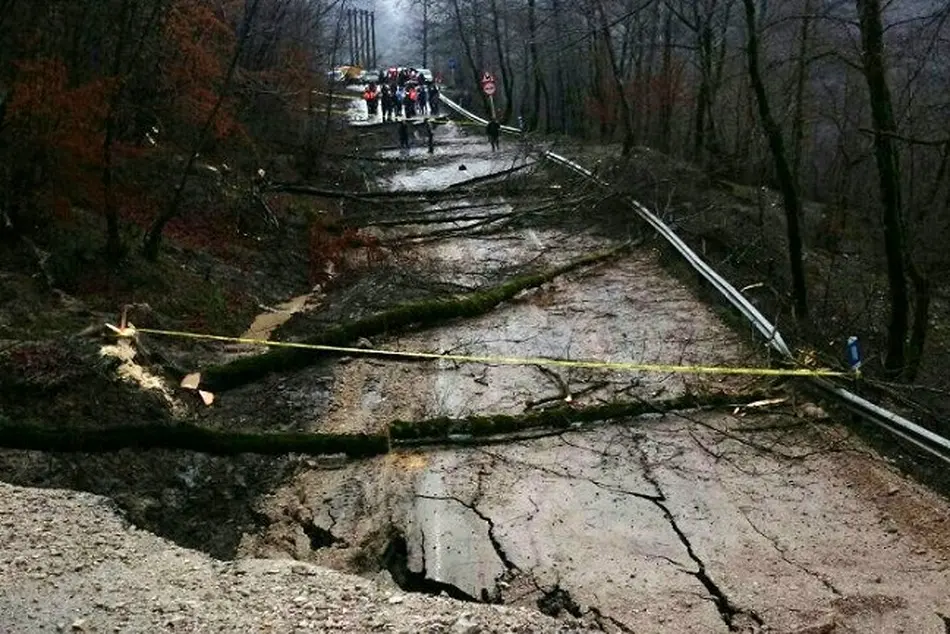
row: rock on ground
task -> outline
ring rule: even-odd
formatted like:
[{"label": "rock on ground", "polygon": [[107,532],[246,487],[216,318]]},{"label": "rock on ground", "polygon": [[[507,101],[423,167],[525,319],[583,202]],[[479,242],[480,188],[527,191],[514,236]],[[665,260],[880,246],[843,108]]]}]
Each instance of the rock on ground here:
[{"label": "rock on ground", "polygon": [[557,621],[526,609],[458,602],[451,599],[398,592],[363,578],[289,560],[260,560],[218,561],[198,552],[186,550],[126,522],[110,500],[94,495],[65,490],[19,488],[0,482],[0,632],[180,632],[320,632],[489,633],[567,632],[588,631],[585,625],[575,621]]}]

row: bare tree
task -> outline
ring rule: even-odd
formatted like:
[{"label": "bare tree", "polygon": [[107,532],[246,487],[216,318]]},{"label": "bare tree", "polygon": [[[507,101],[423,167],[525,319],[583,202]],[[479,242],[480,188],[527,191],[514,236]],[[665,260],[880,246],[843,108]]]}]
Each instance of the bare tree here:
[{"label": "bare tree", "polygon": [[262,0],[245,0],[245,10],[234,51],[214,105],[205,120],[180,176],[171,201],[163,212],[158,215],[150,226],[143,239],[142,252],[147,259],[154,260],[158,258],[164,226],[180,213],[186,185],[201,150],[207,142],[216,117],[231,88],[233,78],[246,41],[249,37],[256,13]]},{"label": "bare tree", "polygon": [[755,0],[743,0],[745,8],[747,32],[747,41],[746,48],[750,80],[756,97],[761,124],[768,141],[777,175],[785,209],[786,225],[789,247],[789,256],[793,287],[793,296],[796,316],[800,319],[807,318],[807,297],[805,276],[802,258],[802,240],[800,228],[801,204],[797,184],[789,164],[781,129],[774,119],[759,67],[759,43],[758,39]]},{"label": "bare tree", "polygon": [[594,0],[594,10],[599,21],[599,31],[600,37],[609,67],[616,94],[616,98],[620,106],[621,124],[623,132],[622,155],[627,156],[631,151],[635,143],[633,115],[626,89],[620,62],[614,46],[610,27],[604,5],[604,0]]},{"label": "bare tree", "polygon": [[529,52],[528,59],[533,85],[532,95],[533,101],[526,124],[529,130],[537,129],[541,111],[541,102],[543,98],[548,113],[546,117],[547,126],[550,126],[550,98],[542,70],[539,52],[536,7],[536,0],[528,0],[528,46]]},{"label": "bare tree", "polygon": [[860,24],[863,71],[867,82],[872,114],[875,153],[883,211],[884,237],[890,295],[890,317],[885,365],[886,372],[894,376],[899,375],[905,367],[905,345],[908,332],[908,289],[905,274],[905,253],[902,207],[901,172],[895,138],[897,131],[884,56],[883,30],[879,0],[856,0]]},{"label": "bare tree", "polygon": [[[667,0],[667,8],[694,34],[699,78],[694,117],[693,156],[700,159],[708,149],[714,154],[718,154],[720,149],[715,123],[715,97],[721,81],[726,49],[724,33],[729,22],[732,0],[689,0],[686,10],[671,1]],[[716,17],[720,17],[719,31],[714,30]]]},{"label": "bare tree", "polygon": [[[143,6],[130,0],[123,0],[119,21],[120,33],[117,38],[113,58],[112,76],[117,80],[117,85],[109,102],[108,112],[106,116],[102,156],[102,176],[104,213],[107,224],[107,236],[106,253],[111,260],[116,261],[123,255],[124,248],[121,239],[119,225],[119,217],[113,184],[113,171],[114,147],[120,124],[120,110],[126,97],[127,86],[131,74],[136,70],[145,47],[147,38],[153,33],[160,17],[167,6],[166,0],[155,0],[140,32],[136,35],[134,26],[137,16],[136,11]],[[137,41],[133,51],[126,60],[125,50],[133,38]]]},{"label": "bare tree", "polygon": [[[490,0],[492,29],[498,66],[499,66],[505,102],[500,120],[507,123],[510,119],[513,109],[513,94],[514,78],[505,49],[505,39],[502,34],[501,21],[502,20],[497,0]],[[497,113],[492,112],[490,117],[495,118]]]}]

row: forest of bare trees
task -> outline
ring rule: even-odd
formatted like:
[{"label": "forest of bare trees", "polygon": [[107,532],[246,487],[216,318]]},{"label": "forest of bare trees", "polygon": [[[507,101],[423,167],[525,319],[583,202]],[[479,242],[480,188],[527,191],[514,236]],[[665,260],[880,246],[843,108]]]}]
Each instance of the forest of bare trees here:
[{"label": "forest of bare trees", "polygon": [[[76,207],[102,212],[107,228],[106,255],[116,261],[131,247],[119,227],[125,222],[145,228],[142,251],[155,260],[165,225],[183,212],[182,194],[201,156],[235,157],[230,168],[252,173],[273,154],[313,146],[319,138],[301,139],[312,91],[318,87],[333,53],[340,1],[312,2],[301,0],[112,0],[106,1],[6,0],[0,3],[0,204],[7,227],[22,232],[47,223],[50,215],[66,216]],[[153,168],[170,162],[175,166],[156,173]],[[152,169],[152,179],[142,172]]]},{"label": "forest of bare trees", "polygon": [[[847,234],[865,236],[874,249],[860,255],[886,279],[886,344],[882,362],[889,375],[915,378],[946,270],[950,187],[948,24],[950,4],[944,0],[543,0],[407,0],[401,10],[418,29],[407,29],[405,40],[417,43],[418,57],[488,109],[477,83],[486,69],[497,77],[496,114],[509,124],[521,119],[531,132],[616,144],[622,156],[643,145],[734,182],[777,189],[783,206],[787,247],[782,264],[797,319],[808,321],[813,300],[807,278],[809,244],[802,225],[816,224],[828,244]],[[102,212],[107,257],[118,260],[133,247],[155,260],[167,225],[184,213],[182,196],[201,156],[233,156],[231,168],[251,174],[274,153],[296,154],[307,177],[324,142],[330,110],[320,134],[311,99],[343,48],[342,17],[354,3],[349,0],[0,0],[0,206],[5,227],[26,231],[77,206]],[[147,185],[138,164],[156,165],[156,153],[168,163],[158,185]],[[819,219],[807,217],[807,201],[823,204]],[[123,223],[137,225],[140,234],[123,233]]]},{"label": "forest of bare trees", "polygon": [[847,231],[865,234],[873,241],[888,285],[887,347],[883,364],[892,376],[915,377],[927,334],[932,296],[947,268],[946,249],[950,201],[948,178],[950,102],[946,97],[950,76],[950,2],[936,0],[587,0],[573,4],[557,0],[433,0],[425,16],[431,58],[458,58],[458,79],[474,95],[481,69],[492,70],[498,79],[497,114],[509,123],[520,115],[530,130],[619,143],[625,154],[635,145],[649,146],[741,183],[773,187],[780,192],[786,215],[790,276],[796,314],[805,319],[809,301],[800,226],[804,199],[825,205],[819,228],[832,243]]}]

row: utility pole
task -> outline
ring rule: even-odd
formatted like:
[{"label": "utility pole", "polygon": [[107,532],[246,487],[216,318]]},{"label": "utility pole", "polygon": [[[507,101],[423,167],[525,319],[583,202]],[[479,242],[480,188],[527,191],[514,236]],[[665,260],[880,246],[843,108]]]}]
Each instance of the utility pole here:
[{"label": "utility pole", "polygon": [[376,44],[375,21],[375,11],[370,12],[370,22],[372,49],[372,68],[376,69],[378,68],[377,51]]},{"label": "utility pole", "polygon": [[356,40],[355,17],[355,11],[352,9],[347,9],[347,27],[349,39],[350,59],[350,65],[356,65]]},{"label": "utility pole", "polygon": [[350,65],[368,68],[376,68],[378,64],[375,24],[375,12],[363,9],[346,9],[347,32],[349,48]]},{"label": "utility pole", "polygon": [[356,52],[355,65],[362,66],[363,48],[362,11],[357,9],[358,10],[354,10],[354,28],[356,36]]},{"label": "utility pole", "polygon": [[429,26],[428,13],[430,0],[422,0],[423,15],[422,36],[422,64],[423,68],[429,68],[428,63],[428,44]]},{"label": "utility pole", "polygon": [[369,40],[368,33],[369,29],[368,10],[360,10],[361,18],[362,42],[363,45],[361,59],[363,68],[369,67]]}]

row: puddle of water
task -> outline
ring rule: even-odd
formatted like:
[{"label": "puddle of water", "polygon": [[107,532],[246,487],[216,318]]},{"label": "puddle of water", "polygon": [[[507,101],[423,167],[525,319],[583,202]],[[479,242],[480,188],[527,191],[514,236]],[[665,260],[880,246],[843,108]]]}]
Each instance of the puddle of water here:
[{"label": "puddle of water", "polygon": [[[453,123],[449,123],[436,127],[435,140],[438,160],[419,168],[410,169],[392,176],[384,182],[383,188],[389,190],[428,190],[444,188],[464,181],[525,164],[529,161],[526,156],[518,154],[514,148],[492,152],[487,141],[483,144],[471,143],[471,137],[463,136],[458,126]],[[411,157],[427,154],[425,146],[420,135],[414,142],[408,154]],[[402,156],[399,150],[388,150],[378,153],[383,158],[398,158]],[[393,133],[395,139],[396,132],[394,126]],[[459,169],[464,165],[465,169]]]}]

